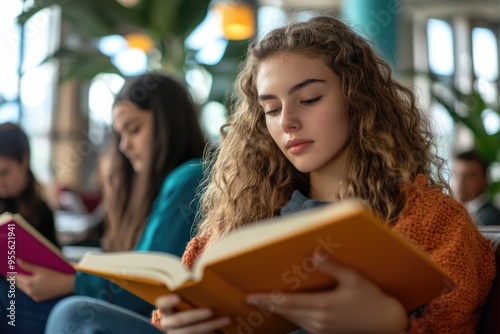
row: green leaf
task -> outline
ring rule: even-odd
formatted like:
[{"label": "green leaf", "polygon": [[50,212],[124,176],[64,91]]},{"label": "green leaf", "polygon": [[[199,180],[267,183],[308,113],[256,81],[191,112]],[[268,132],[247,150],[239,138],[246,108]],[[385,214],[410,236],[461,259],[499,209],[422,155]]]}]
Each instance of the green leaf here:
[{"label": "green leaf", "polygon": [[[142,32],[147,33],[160,49],[161,57],[159,63],[172,70],[182,71],[185,60],[184,39],[205,19],[211,0],[142,0],[132,7],[125,7],[115,0],[35,0],[34,5],[18,17],[19,22],[25,22],[41,10],[54,5],[59,5],[61,12],[61,17],[67,34],[76,36],[77,39],[86,43],[80,50],[72,50],[62,49],[52,57],[61,60],[61,78],[80,76],[88,77],[94,75],[98,70],[118,72],[109,59],[94,49],[88,50],[88,43],[93,48],[98,38],[108,35],[119,34],[123,36],[132,32]],[[242,58],[246,49],[246,44],[242,48],[242,42],[230,42],[225,56],[225,60],[213,73],[215,82],[223,84],[219,85],[221,94],[225,87],[230,85],[236,76],[238,64]]]},{"label": "green leaf", "polygon": [[209,95],[209,99],[223,103],[228,102],[228,106],[232,103],[228,100],[231,97],[234,81],[239,71],[239,65],[244,59],[248,45],[248,41],[229,41],[224,54],[221,60],[218,64],[211,66],[204,66],[211,74],[213,78],[212,86]]},{"label": "green leaf", "polygon": [[132,10],[124,7],[114,0],[72,0],[62,7],[62,18],[71,25],[72,30],[76,31],[81,36],[85,36],[100,37],[117,33],[119,29],[125,22],[130,23],[135,22]]},{"label": "green leaf", "polygon": [[[434,75],[430,74],[428,76],[433,84],[433,88],[438,87],[434,84],[437,84],[444,89],[432,89],[431,96],[446,109],[455,122],[460,123],[464,125],[474,133],[475,144],[475,148],[482,157],[489,163],[498,161],[498,152],[500,152],[500,134],[491,135],[487,133],[482,116],[483,112],[489,107],[482,97],[478,92],[474,91],[468,94],[463,93],[453,85],[445,82]],[[496,110],[497,114],[500,111]]]},{"label": "green leaf", "polygon": [[62,20],[70,24],[70,30],[75,32],[82,37],[100,37],[112,34],[116,34],[120,27],[124,25],[136,25],[143,22],[136,12],[132,9],[123,6],[115,0],[46,0],[44,1],[38,1],[30,8],[25,12],[18,16],[18,22],[23,24],[40,11],[53,5],[57,5],[60,7]]},{"label": "green leaf", "polygon": [[116,73],[121,74],[119,70],[111,62],[110,58],[97,51],[91,52],[80,52],[65,48],[61,48],[54,53],[43,60],[41,64],[50,61],[55,60],[59,61],[60,69],[59,81],[62,82],[74,78],[78,78],[90,80],[100,73]]},{"label": "green leaf", "polygon": [[495,194],[496,194],[500,193],[500,181],[495,181],[497,182],[493,182],[489,185],[488,192],[490,198],[493,198]]},{"label": "green leaf", "polygon": [[150,10],[149,15],[149,28],[152,35],[154,39],[161,39],[168,35],[173,35],[173,27],[175,26],[175,22],[179,19],[178,14],[178,10],[180,6],[181,0],[157,0],[151,2]]},{"label": "green leaf", "polygon": [[178,11],[174,26],[172,30],[174,34],[187,37],[204,19],[207,15],[207,11],[208,11],[211,0],[183,0],[180,5]]},{"label": "green leaf", "polygon": [[122,74],[109,60],[109,58],[105,58],[97,57],[89,55],[80,55],[79,57],[61,67],[60,78],[60,82],[73,78],[78,78],[86,80],[91,80],[97,75],[101,73],[113,73]]}]

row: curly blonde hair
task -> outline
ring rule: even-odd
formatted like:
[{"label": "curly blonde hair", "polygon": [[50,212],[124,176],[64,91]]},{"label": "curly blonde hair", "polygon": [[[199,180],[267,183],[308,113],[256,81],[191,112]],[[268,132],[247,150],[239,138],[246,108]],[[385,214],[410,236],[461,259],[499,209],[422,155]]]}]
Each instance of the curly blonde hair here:
[{"label": "curly blonde hair", "polygon": [[355,197],[363,199],[373,210],[390,224],[396,223],[404,204],[402,187],[411,183],[418,173],[428,175],[431,185],[450,191],[442,176],[443,160],[433,153],[434,144],[429,122],[422,110],[417,107],[415,96],[411,90],[398,83],[392,76],[390,66],[375,53],[370,44],[335,17],[315,17],[306,22],[294,23],[272,31],[260,41],[253,41],[249,47],[245,64],[237,79],[235,90],[236,96],[234,110],[226,127],[222,129],[223,139],[212,165],[212,171],[202,198],[203,219],[198,230],[198,235],[209,235],[213,241],[244,224],[276,215],[297,188],[308,195],[309,187],[309,177],[295,169],[282,153],[271,137],[266,127],[264,112],[259,104],[255,80],[261,63],[277,53],[306,53],[324,61],[340,79],[343,93],[345,97],[351,137],[347,149],[347,177],[340,189],[339,200]]}]

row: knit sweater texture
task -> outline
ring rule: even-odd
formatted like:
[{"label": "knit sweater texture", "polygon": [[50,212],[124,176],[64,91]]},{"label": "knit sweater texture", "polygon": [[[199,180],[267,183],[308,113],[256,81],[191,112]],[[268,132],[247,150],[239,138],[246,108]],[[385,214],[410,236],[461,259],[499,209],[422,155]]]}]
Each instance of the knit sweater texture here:
[{"label": "knit sweater texture", "polygon": [[[426,252],[433,261],[451,276],[458,288],[451,290],[445,289],[441,295],[426,305],[423,312],[415,312],[410,315],[410,322],[408,333],[412,334],[421,333],[457,333],[464,334],[477,332],[481,314],[496,273],[493,249],[489,240],[482,236],[474,224],[465,208],[451,197],[443,193],[439,188],[430,186],[427,176],[418,175],[413,184],[404,187],[405,205],[393,230],[400,235],[411,241],[421,249]],[[184,265],[191,268],[209,240],[205,237],[198,237],[191,240],[187,246],[182,259]],[[152,323],[159,328],[162,313],[157,310],[153,312]]]}]

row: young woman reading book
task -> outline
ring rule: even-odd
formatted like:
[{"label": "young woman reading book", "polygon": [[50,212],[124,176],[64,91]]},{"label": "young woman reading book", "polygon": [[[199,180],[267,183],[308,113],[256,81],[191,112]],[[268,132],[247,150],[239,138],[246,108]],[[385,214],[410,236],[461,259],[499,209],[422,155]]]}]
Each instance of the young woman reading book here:
[{"label": "young woman reading book", "polygon": [[[115,139],[112,160],[105,199],[107,211],[105,234],[102,241],[103,251],[110,252],[128,250],[167,252],[181,256],[191,236],[191,231],[198,204],[197,189],[203,177],[201,159],[205,146],[205,140],[198,122],[198,113],[185,87],[171,76],[160,73],[149,73],[127,80],[116,98],[113,108],[113,124]],[[33,299],[25,303],[34,313],[39,309],[37,317],[33,324],[20,316],[18,324],[25,329],[14,328],[20,332],[29,333],[43,333],[49,310],[45,307],[45,301],[72,293],[102,299],[149,317],[154,307],[125,290],[99,277],[81,273],[66,275],[24,262],[20,262],[33,276],[17,275],[18,287]]]},{"label": "young woman reading book", "polygon": [[[9,122],[0,124],[0,213],[8,212],[20,214],[48,240],[59,248],[59,244],[56,235],[54,217],[53,212],[45,200],[42,187],[38,182],[30,167],[31,152],[30,145],[27,135],[20,126]],[[8,333],[7,307],[9,307],[11,299],[8,295],[10,284],[4,277],[0,275],[0,316],[4,321],[0,322],[0,333]],[[34,316],[29,309],[19,307],[18,318]],[[17,300],[30,299],[20,290],[16,295]],[[47,302],[48,308],[52,308],[58,300]],[[49,316],[47,311],[45,317]],[[7,253],[4,258],[7,259]]]},{"label": "young woman reading book", "polygon": [[[433,140],[426,114],[418,108],[414,94],[393,79],[389,65],[375,54],[370,45],[338,19],[330,17],[316,17],[307,22],[291,24],[273,31],[250,46],[245,65],[237,80],[237,102],[212,168],[211,177],[202,197],[203,218],[196,237],[190,242],[183,256],[184,265],[191,267],[199,255],[216,243],[218,239],[241,226],[264,218],[288,214],[312,207],[355,197],[360,198],[396,232],[416,244],[457,283],[458,289],[443,294],[423,307],[408,313],[399,302],[353,269],[330,260],[318,261],[318,268],[337,280],[338,285],[329,291],[284,294],[273,310],[309,333],[402,333],[475,333],[495,272],[493,251],[489,241],[480,235],[463,206],[450,197],[448,185],[442,178],[442,160],[433,153]],[[213,317],[212,310],[206,308],[175,312],[181,298],[171,293],[158,299],[152,323],[168,334],[215,332],[232,321],[227,317]],[[116,308],[98,304],[101,311],[94,313],[94,328],[125,333],[160,333],[147,325],[144,319],[129,317]],[[69,300],[57,306],[49,321],[48,332],[62,332],[65,323],[75,323],[89,329],[83,317],[76,312],[85,302],[86,308],[96,304],[89,300]],[[251,305],[272,299],[268,294],[249,294],[246,301]]]}]

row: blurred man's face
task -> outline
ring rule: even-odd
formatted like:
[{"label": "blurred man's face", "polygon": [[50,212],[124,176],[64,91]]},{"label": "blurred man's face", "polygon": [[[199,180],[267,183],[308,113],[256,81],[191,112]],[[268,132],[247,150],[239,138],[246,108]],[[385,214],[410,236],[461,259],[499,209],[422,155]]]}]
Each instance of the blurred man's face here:
[{"label": "blurred man's face", "polygon": [[476,161],[472,161],[456,160],[454,164],[455,192],[457,198],[460,202],[465,203],[481,195],[486,189],[488,185],[488,181],[480,163]]}]

